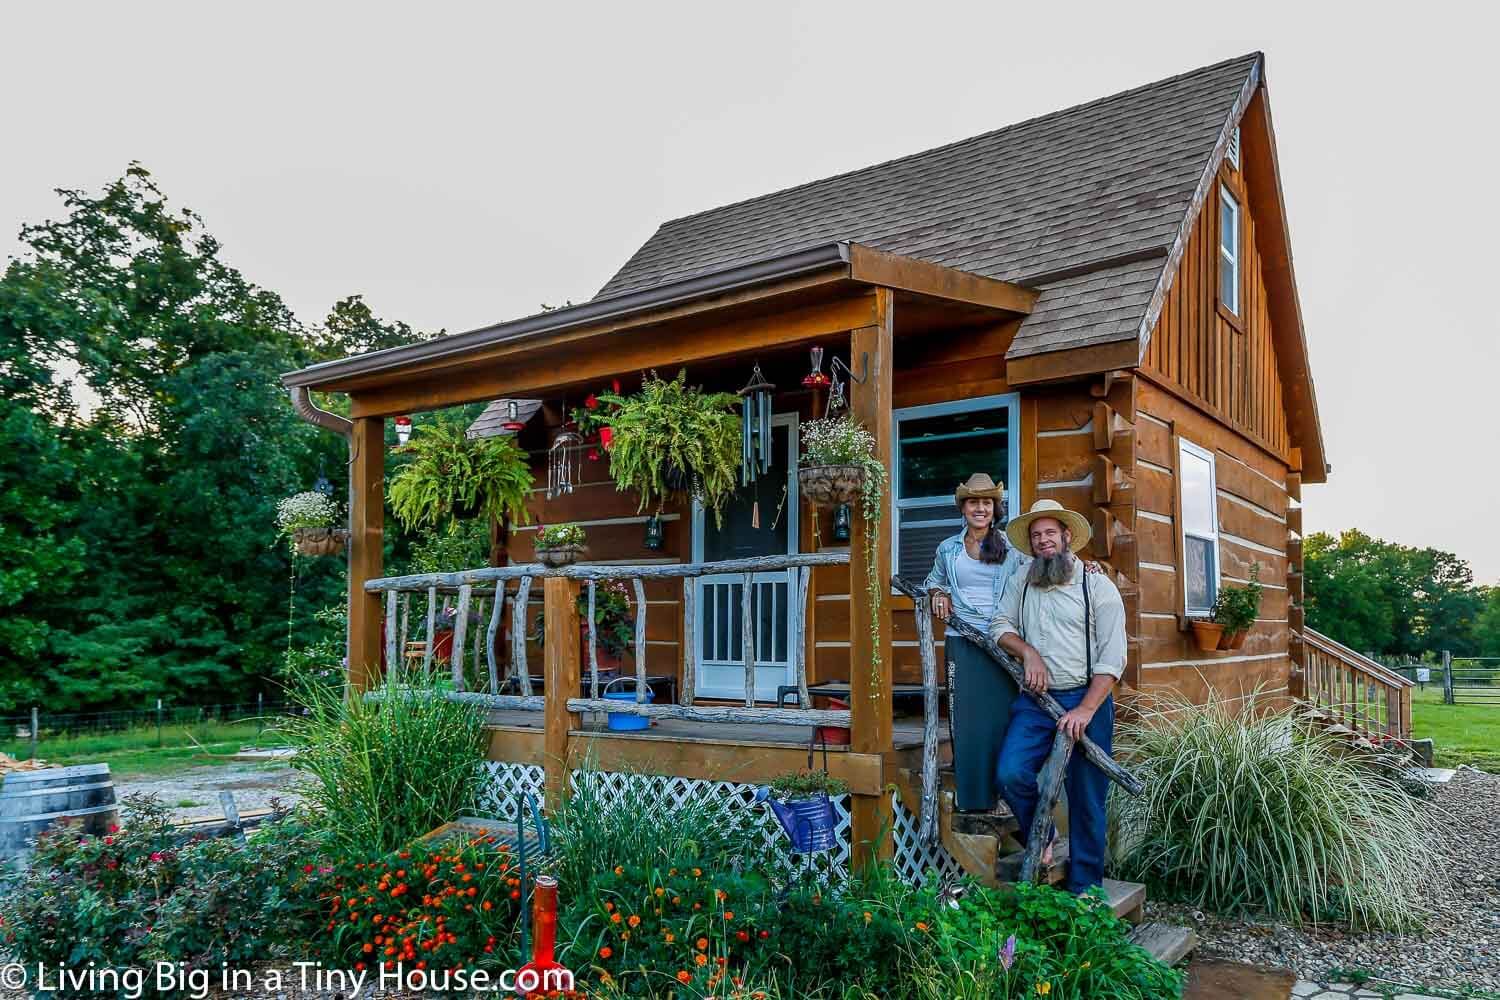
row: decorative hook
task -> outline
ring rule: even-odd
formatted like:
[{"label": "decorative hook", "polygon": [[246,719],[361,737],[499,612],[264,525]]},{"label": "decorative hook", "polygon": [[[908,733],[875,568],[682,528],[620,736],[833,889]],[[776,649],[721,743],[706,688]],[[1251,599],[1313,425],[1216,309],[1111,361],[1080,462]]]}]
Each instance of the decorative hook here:
[{"label": "decorative hook", "polygon": [[854,384],[864,384],[869,378],[869,356],[867,352],[862,352],[862,374],[857,376],[846,363],[836,355],[832,358],[830,366],[835,372],[841,367]]}]

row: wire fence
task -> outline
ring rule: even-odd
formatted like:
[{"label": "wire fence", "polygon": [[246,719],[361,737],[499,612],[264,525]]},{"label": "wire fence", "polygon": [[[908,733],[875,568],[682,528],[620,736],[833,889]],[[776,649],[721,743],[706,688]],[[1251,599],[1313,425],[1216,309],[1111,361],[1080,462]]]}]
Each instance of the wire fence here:
[{"label": "wire fence", "polygon": [[153,733],[159,746],[169,736],[207,725],[255,727],[256,736],[296,710],[288,702],[260,700],[254,702],[210,705],[159,705],[153,709],[117,710],[83,713],[49,713],[36,708],[24,715],[0,716],[0,746],[9,746],[21,756],[35,756],[37,743],[55,740],[138,732]]}]

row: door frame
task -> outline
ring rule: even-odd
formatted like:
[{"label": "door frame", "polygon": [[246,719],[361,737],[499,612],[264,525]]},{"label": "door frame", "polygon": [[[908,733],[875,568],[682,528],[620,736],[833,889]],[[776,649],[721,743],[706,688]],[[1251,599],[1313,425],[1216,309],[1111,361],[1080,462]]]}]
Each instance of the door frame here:
[{"label": "door frame", "polygon": [[[800,418],[796,411],[772,414],[771,426],[788,428],[786,497],[783,512],[786,522],[786,554],[798,554],[800,539],[799,529],[800,495],[797,473],[800,454],[798,433]],[[695,583],[695,613],[699,618],[693,629],[695,648],[690,651],[694,659],[694,697],[743,700],[745,694],[742,679],[738,692],[727,688],[704,688],[703,681],[705,664],[701,653],[704,631],[702,619],[706,606],[703,593],[703,584],[734,582],[739,574],[699,576]],[[803,641],[801,630],[802,617],[794,599],[797,590],[798,570],[788,569],[785,573],[789,597],[786,608],[788,644],[785,682],[790,683],[795,671],[797,651]],[[701,503],[695,499],[692,505],[691,556],[694,563],[704,560],[706,513]],[[776,517],[776,511],[762,511],[762,517]],[[776,572],[755,574],[762,579]]]}]

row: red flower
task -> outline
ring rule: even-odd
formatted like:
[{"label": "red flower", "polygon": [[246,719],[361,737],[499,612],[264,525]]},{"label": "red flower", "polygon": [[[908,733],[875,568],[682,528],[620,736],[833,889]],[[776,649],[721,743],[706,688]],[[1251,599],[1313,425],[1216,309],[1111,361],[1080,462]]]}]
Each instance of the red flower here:
[{"label": "red flower", "polygon": [[591,411],[595,410],[599,407],[599,402],[596,396],[591,393],[586,398],[584,402],[585,408]]},{"label": "red flower", "polygon": [[618,378],[614,378],[611,382],[612,391],[614,395],[619,395],[621,391],[621,384]]},{"label": "red flower", "polygon": [[311,864],[308,864],[304,866],[303,870],[305,874],[310,874],[314,872],[315,866]]},{"label": "red flower", "polygon": [[591,448],[588,452],[587,455],[588,460],[595,462],[599,461],[601,457],[600,453],[598,449]]}]

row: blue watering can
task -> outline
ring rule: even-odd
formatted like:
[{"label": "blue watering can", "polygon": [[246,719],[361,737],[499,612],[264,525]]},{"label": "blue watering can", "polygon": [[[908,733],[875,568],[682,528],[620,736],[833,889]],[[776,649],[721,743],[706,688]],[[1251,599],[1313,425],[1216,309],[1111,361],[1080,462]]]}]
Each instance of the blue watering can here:
[{"label": "blue watering can", "polygon": [[794,852],[801,854],[820,852],[832,849],[836,843],[833,801],[825,794],[783,802],[773,797],[769,786],[761,786],[756,793],[756,801],[768,803],[791,841]]}]

